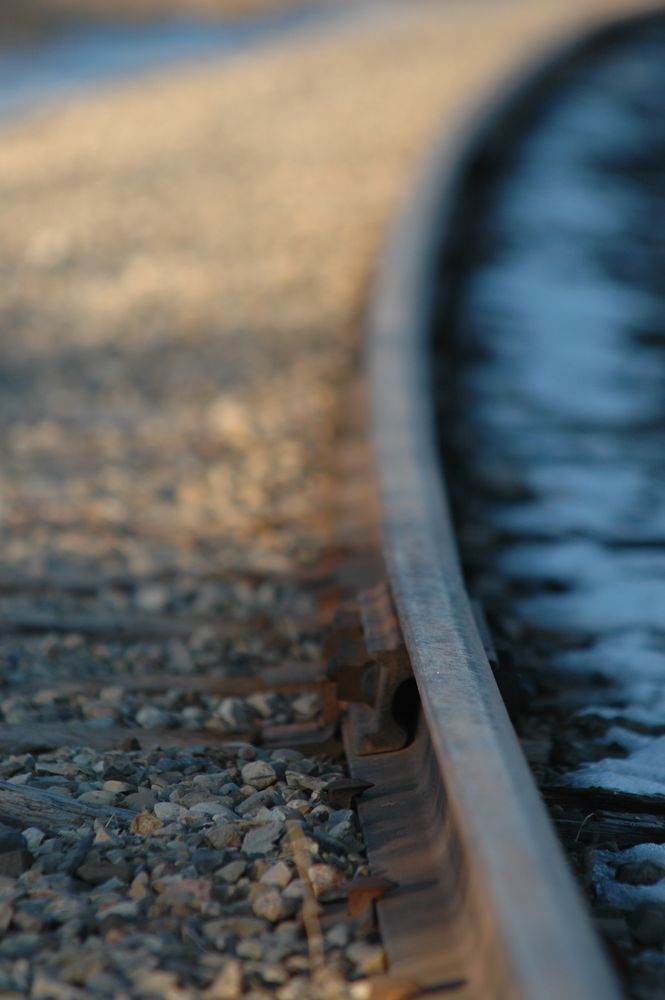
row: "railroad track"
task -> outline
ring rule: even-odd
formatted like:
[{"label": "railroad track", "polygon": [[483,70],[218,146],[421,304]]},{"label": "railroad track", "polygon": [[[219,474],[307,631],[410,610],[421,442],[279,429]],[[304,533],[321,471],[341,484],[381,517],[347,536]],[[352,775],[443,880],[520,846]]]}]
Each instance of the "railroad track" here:
[{"label": "railroad track", "polygon": [[[6,872],[25,887],[24,895],[2,884],[10,996],[31,990],[34,996],[80,996],[117,990],[92,952],[69,993],[47,976],[29,978],[23,965],[30,933],[53,935],[70,920],[75,941],[94,939],[122,952],[148,916],[175,954],[146,970],[123,967],[123,987],[144,995],[228,998],[247,990],[286,990],[288,975],[302,976],[296,997],[349,989],[341,972],[358,979],[370,997],[612,998],[621,992],[582,902],[494,679],[495,655],[485,622],[466,594],[445,497],[434,421],[430,345],[440,303],[438,288],[459,238],[458,199],[501,139],[518,137],[538,100],[621,29],[614,23],[593,28],[543,59],[505,93],[463,140],[444,136],[395,232],[375,290],[368,321],[372,420],[380,497],[376,498],[367,438],[357,419],[366,405],[364,384],[349,389],[348,424],[340,432],[339,494],[333,515],[336,543],[300,572],[243,566],[218,571],[215,527],[173,529],[159,511],[132,530],[155,546],[181,545],[188,555],[183,569],[155,562],[141,572],[115,553],[103,574],[50,564],[1,578],[0,639],[5,655],[0,805]],[[26,509],[14,526],[20,533],[75,532],[78,520],[87,517],[92,538],[112,535],[123,557],[129,551],[115,512],[101,503],[65,513],[56,502]],[[292,940],[263,964],[264,941],[290,920]],[[242,526],[249,534],[288,523],[281,511]],[[83,899],[101,893],[105,901],[93,935]],[[338,957],[330,979],[329,952],[356,945],[355,960]],[[188,965],[203,968],[195,986],[182,987]],[[218,458],[213,444],[204,441],[197,462]],[[239,419],[232,407],[220,417],[234,433]],[[244,897],[248,873],[266,882]],[[174,860],[188,842],[184,877]],[[29,876],[35,862],[40,872],[31,898]],[[285,978],[276,967],[286,956],[293,961]],[[43,917],[42,898],[50,900],[53,912]],[[240,427],[240,448],[252,440]]]},{"label": "railroad track", "polygon": [[[444,871],[438,901],[458,897],[448,914],[459,953],[440,954],[440,970],[452,956],[451,981],[465,982],[472,996],[618,996],[619,986],[600,950],[561,853],[495,685],[495,677],[526,737],[543,723],[529,721],[528,686],[519,710],[514,705],[520,672],[498,656],[482,605],[467,593],[458,562],[458,547],[444,492],[438,434],[444,442],[457,519],[470,541],[461,543],[462,557],[471,559],[471,581],[483,573],[488,603],[501,621],[501,572],[490,568],[501,546],[487,543],[492,507],[506,500],[498,486],[489,503],[473,496],[487,466],[510,452],[511,416],[494,433],[492,408],[507,404],[500,393],[525,391],[498,376],[489,401],[479,400],[474,349],[483,362],[505,331],[475,304],[473,279],[485,266],[490,290],[492,253],[501,260],[493,241],[520,239],[519,220],[512,235],[500,229],[501,200],[521,155],[528,161],[530,132],[541,113],[556,157],[558,93],[567,93],[570,108],[587,76],[608,88],[613,62],[647,60],[663,30],[662,9],[593,27],[531,69],[502,95],[451,156],[449,132],[433,155],[395,237],[383,269],[370,318],[370,367],[373,383],[373,421],[383,502],[388,573],[402,630],[421,697],[422,757],[413,747],[415,783],[425,774],[442,782],[441,812],[420,818],[419,829],[448,828],[446,848],[437,840],[435,854]],[[546,791],[562,834],[587,885],[581,842],[602,849],[604,874],[621,865],[615,844],[661,843],[659,795],[619,794],[600,775],[610,759],[581,784]],[[615,910],[599,905],[599,925],[608,930],[632,996],[658,996],[662,985],[656,961],[649,977],[639,950],[662,942],[643,911],[632,939],[619,919],[619,944],[610,914],[632,905],[614,894]],[[382,902],[389,954],[394,936],[395,959],[410,969],[421,928],[406,899],[404,909]],[[604,696],[585,688],[553,709],[557,697],[548,695],[555,730],[573,708],[593,712]],[[410,841],[410,823],[385,821],[377,794],[377,811],[364,805],[370,850],[386,828]],[[538,538],[539,524],[527,512],[522,537],[507,527],[508,546]],[[508,654],[528,660],[535,647],[521,651],[519,633],[499,632]],[[495,307],[510,309],[511,295],[531,295],[527,279],[511,286]],[[511,188],[513,219],[523,219],[519,186]],[[626,693],[607,702],[621,705],[610,718],[626,718]],[[565,631],[575,603],[573,594],[558,625]],[[477,427],[468,411],[472,404],[485,407]],[[414,951],[402,947],[412,918]],[[566,136],[573,147],[581,123],[577,121]],[[542,773],[543,755],[535,751],[535,774]],[[575,316],[575,290],[570,295],[569,314]],[[648,102],[648,82],[636,101]],[[376,772],[390,775],[387,758]],[[434,342],[440,356],[435,364],[430,356]],[[547,624],[539,648],[548,648]],[[438,380],[444,400],[434,398]],[[358,773],[368,777],[373,769],[360,767]],[[490,328],[486,341],[476,331]],[[393,856],[380,845],[379,857]],[[466,855],[471,871],[462,875]],[[437,412],[443,429],[434,427]]]}]

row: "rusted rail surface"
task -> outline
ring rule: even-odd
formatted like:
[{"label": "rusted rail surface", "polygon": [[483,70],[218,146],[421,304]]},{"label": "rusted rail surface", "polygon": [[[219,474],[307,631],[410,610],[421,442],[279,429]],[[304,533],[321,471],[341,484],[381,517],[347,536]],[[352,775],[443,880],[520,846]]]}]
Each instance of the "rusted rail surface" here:
[{"label": "rusted rail surface", "polygon": [[376,785],[359,806],[373,863],[393,875],[400,868],[399,888],[379,903],[379,917],[393,973],[413,978],[435,995],[537,998],[613,998],[621,993],[584,909],[499,694],[462,577],[448,509],[435,434],[429,347],[442,259],[455,243],[455,205],[466,175],[481,166],[529,112],[532,99],[546,90],[554,76],[623,28],[650,13],[633,10],[630,16],[585,26],[575,37],[543,56],[507,87],[471,130],[453,140],[448,127],[430,157],[390,241],[371,304],[368,327],[368,359],[372,397],[372,420],[388,578],[423,707],[416,737],[408,748],[369,757],[359,741],[357,721],[347,737],[354,773]]}]

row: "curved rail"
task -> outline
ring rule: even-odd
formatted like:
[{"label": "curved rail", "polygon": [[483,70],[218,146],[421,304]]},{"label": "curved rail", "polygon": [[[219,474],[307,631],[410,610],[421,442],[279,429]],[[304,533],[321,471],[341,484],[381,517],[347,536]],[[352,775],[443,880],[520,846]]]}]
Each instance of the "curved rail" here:
[{"label": "curved rail", "polygon": [[449,514],[435,434],[433,393],[428,358],[437,287],[447,279],[441,263],[455,239],[455,208],[468,175],[497,140],[522,121],[534,95],[542,92],[557,73],[627,24],[649,15],[644,12],[594,25],[543,58],[506,89],[465,138],[452,142],[448,128],[430,157],[394,233],[380,271],[369,315],[368,346],[374,444],[381,498],[385,556],[391,588],[420,693],[429,736],[445,793],[446,840],[455,843],[465,875],[457,880],[458,906],[465,911],[464,924],[475,939],[463,950],[473,956],[465,975],[469,996],[522,998],[614,998],[620,992],[591,926],[496,687],[465,589]]}]

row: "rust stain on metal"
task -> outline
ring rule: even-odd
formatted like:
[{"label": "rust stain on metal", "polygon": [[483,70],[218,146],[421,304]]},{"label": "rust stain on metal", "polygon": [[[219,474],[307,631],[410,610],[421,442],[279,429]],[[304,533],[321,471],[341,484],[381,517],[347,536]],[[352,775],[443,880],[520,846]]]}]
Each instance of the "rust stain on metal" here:
[{"label": "rust stain on metal", "polygon": [[341,778],[330,782],[322,792],[322,797],[331,805],[337,809],[345,809],[352,808],[357,797],[361,795],[373,786],[371,782],[350,778]]},{"label": "rust stain on metal", "polygon": [[346,887],[348,903],[348,912],[351,917],[362,916],[379,899],[396,887],[396,883],[391,879],[384,877],[368,877],[356,879]]},{"label": "rust stain on metal", "polygon": [[359,877],[338,887],[328,890],[320,896],[319,900],[324,906],[344,901],[347,908],[344,916],[356,921],[356,918],[365,918],[370,915],[370,911],[375,901],[396,888],[397,883],[385,876],[373,876]]},{"label": "rust stain on metal", "polygon": [[354,603],[343,606],[335,618],[326,649],[329,676],[336,682],[339,700],[349,702],[348,717],[353,734],[352,741],[355,753],[366,754],[392,751],[405,746],[408,741],[408,733],[395,717],[394,706],[400,687],[412,678],[412,671],[392,600],[386,583],[382,581],[361,592]]}]

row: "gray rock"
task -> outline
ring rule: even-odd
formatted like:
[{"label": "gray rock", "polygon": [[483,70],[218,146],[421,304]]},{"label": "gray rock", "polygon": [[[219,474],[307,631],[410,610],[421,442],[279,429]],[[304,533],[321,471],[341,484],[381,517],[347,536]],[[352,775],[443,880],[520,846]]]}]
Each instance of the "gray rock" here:
[{"label": "gray rock", "polygon": [[35,998],[41,998],[41,1000],[70,1000],[74,994],[71,986],[63,982],[54,975],[42,970],[38,970],[33,979],[30,995]]},{"label": "gray rock", "polygon": [[266,788],[251,794],[236,806],[236,813],[241,816],[251,816],[264,807],[269,807],[279,803],[279,796],[273,788]]},{"label": "gray rock", "polygon": [[210,848],[199,848],[192,853],[191,858],[191,862],[198,874],[209,874],[221,868],[226,862],[229,856],[229,852],[222,850],[217,850]]},{"label": "gray rock", "polygon": [[261,717],[265,719],[269,719],[275,715],[281,706],[283,700],[278,694],[270,692],[258,692],[247,697],[246,702],[258,712]]},{"label": "gray rock", "polygon": [[[285,808],[281,806],[277,806],[269,808],[261,806],[256,812],[252,813],[252,821],[253,825],[257,825],[275,821],[285,821],[287,817],[287,812]],[[301,814],[298,813],[298,818],[301,819]],[[295,810],[289,810],[291,813]]]},{"label": "gray rock", "polygon": [[182,789],[177,788],[170,794],[170,800],[175,801],[189,809],[193,806],[205,802],[210,801],[211,797],[211,793],[209,789],[200,787],[183,791]]},{"label": "gray rock", "polygon": [[94,805],[109,805],[113,803],[117,797],[115,793],[107,790],[97,789],[85,792],[78,796],[78,801]]},{"label": "gray rock", "polygon": [[314,692],[305,692],[297,697],[293,702],[293,710],[297,718],[302,719],[310,719],[314,717],[320,709],[320,698],[318,694]]},{"label": "gray rock", "polygon": [[290,762],[303,761],[304,757],[302,753],[296,750],[285,748],[280,748],[273,751],[270,755],[271,760],[275,761]]},{"label": "gray rock", "polygon": [[183,727],[192,729],[202,727],[206,719],[206,713],[202,708],[195,706],[186,706],[179,711]]},{"label": "gray rock", "polygon": [[30,783],[32,787],[43,788],[50,788],[54,789],[63,788],[69,788],[71,784],[71,779],[63,776],[55,775],[46,775],[42,777],[34,776]]},{"label": "gray rock", "polygon": [[284,966],[275,962],[269,964],[264,962],[261,967],[260,972],[261,979],[267,984],[278,985],[284,984],[288,978],[288,973]]},{"label": "gray rock", "polygon": [[241,915],[239,916],[226,916],[207,922],[203,925],[203,931],[206,937],[210,940],[218,939],[221,934],[234,935],[240,938],[247,938],[263,934],[268,928],[268,924],[263,920],[250,916]]},{"label": "gray rock", "polygon": [[165,586],[157,584],[147,584],[138,588],[135,598],[138,607],[147,612],[163,612],[167,605],[169,600],[169,594],[168,590]]},{"label": "gray rock", "polygon": [[36,933],[19,933],[9,935],[0,942],[0,954],[8,959],[34,958],[34,955],[39,953],[40,949],[43,945],[43,940],[41,935]]},{"label": "gray rock", "polygon": [[0,876],[15,878],[32,865],[32,856],[28,850],[26,840],[21,832],[12,828],[0,825]]},{"label": "gray rock", "polygon": [[245,874],[247,867],[246,862],[241,860],[235,860],[224,866],[218,873],[224,882],[231,884],[235,883]]},{"label": "gray rock", "polygon": [[153,791],[149,789],[143,789],[126,796],[121,804],[125,807],[140,812],[152,810],[157,800],[157,794]]},{"label": "gray rock", "polygon": [[92,996],[97,995],[103,997],[112,998],[120,996],[126,996],[122,979],[113,975],[108,972],[100,972],[85,979],[85,986],[86,992]]},{"label": "gray rock", "polygon": [[346,883],[346,877],[340,870],[328,864],[318,863],[310,865],[307,870],[307,874],[309,882],[317,898],[322,894],[329,890],[336,888]]},{"label": "gray rock", "polygon": [[242,839],[242,834],[238,826],[230,823],[223,823],[213,827],[205,832],[206,838],[212,847],[219,849],[232,848],[236,848],[240,846]]},{"label": "gray rock", "polygon": [[218,794],[233,799],[235,799],[240,791],[240,787],[234,782],[226,782],[218,789]]},{"label": "gray rock", "polygon": [[349,926],[344,923],[340,923],[333,926],[325,932],[325,936],[326,940],[330,946],[338,948],[343,948],[347,946],[351,938],[352,932]]},{"label": "gray rock", "polygon": [[378,945],[372,945],[363,941],[359,941],[349,946],[346,953],[348,957],[354,964],[361,975],[366,976],[377,975],[384,971],[385,965],[385,955],[382,948]]},{"label": "gray rock", "polygon": [[260,882],[280,888],[285,888],[289,883],[293,876],[292,869],[283,861],[279,861],[264,872],[260,879]]},{"label": "gray rock", "polygon": [[301,755],[300,757],[289,761],[289,770],[303,774],[314,775],[318,768],[316,762],[304,757]]},{"label": "gray rock", "polygon": [[354,814],[352,810],[348,809],[339,809],[330,813],[328,817],[328,823],[331,828],[340,823],[346,822],[352,825],[354,821]]},{"label": "gray rock", "polygon": [[242,843],[242,851],[251,857],[256,856],[262,856],[269,853],[273,848],[284,832],[284,824],[281,822],[272,822],[259,827],[254,828],[247,833]]},{"label": "gray rock", "polygon": [[329,826],[327,831],[329,836],[334,839],[346,843],[355,843],[355,830],[353,824],[348,820],[344,820],[333,825]]},{"label": "gray rock", "polygon": [[210,773],[196,774],[191,778],[191,785],[196,787],[200,786],[212,790],[226,782],[230,781],[237,777],[238,772],[235,767],[232,767]]},{"label": "gray rock", "polygon": [[166,728],[172,721],[171,716],[166,712],[154,706],[145,706],[138,711],[135,717],[137,724],[144,728]]},{"label": "gray rock", "polygon": [[258,790],[266,789],[277,781],[277,774],[273,767],[269,764],[261,760],[257,760],[248,763],[243,766],[241,772],[243,781],[247,784],[252,786]]},{"label": "gray rock", "polygon": [[292,880],[288,886],[283,891],[283,896],[285,899],[299,901],[305,896],[305,894],[310,892],[310,887],[304,883],[302,879],[298,878]]},{"label": "gray rock", "polygon": [[193,816],[212,816],[221,817],[229,821],[237,820],[237,816],[234,812],[218,800],[208,799],[188,807],[188,813]]},{"label": "gray rock", "polygon": [[206,992],[206,1000],[234,1000],[243,993],[243,971],[241,965],[235,958],[225,962],[224,966]]},{"label": "gray rock", "polygon": [[215,711],[215,715],[222,721],[229,730],[236,731],[240,731],[249,729],[256,718],[256,714],[251,707],[242,698],[230,697],[221,699]]},{"label": "gray rock", "polygon": [[128,883],[132,877],[132,868],[130,864],[124,863],[110,863],[102,861],[87,861],[76,869],[76,875],[84,881],[94,885],[99,885],[104,883],[113,878],[117,878],[121,883]]},{"label": "gray rock", "polygon": [[346,844],[328,835],[321,830],[313,829],[311,832],[311,837],[325,850],[341,856],[346,856],[348,853],[348,848]]},{"label": "gray rock", "polygon": [[35,774],[58,774],[67,778],[75,778],[77,773],[76,769],[73,765],[66,762],[39,760],[35,764]]},{"label": "gray rock", "polygon": [[65,854],[63,858],[61,871],[69,875],[73,875],[76,870],[86,861],[95,839],[95,835],[93,830],[89,830],[76,840]]},{"label": "gray rock", "polygon": [[22,831],[24,839],[29,850],[34,852],[43,842],[45,835],[43,831],[35,827],[31,827]]},{"label": "gray rock", "polygon": [[130,792],[132,786],[127,783],[127,782],[115,779],[105,780],[103,784],[103,789],[114,793],[115,794],[126,794]]},{"label": "gray rock", "polygon": [[242,958],[247,959],[251,962],[258,962],[263,958],[264,949],[262,941],[255,938],[250,938],[239,941],[236,947],[236,954]]},{"label": "gray rock", "polygon": [[153,810],[155,815],[160,819],[165,821],[172,820],[176,820],[180,818],[181,807],[178,803],[169,801],[165,802],[157,802],[154,806]]},{"label": "gray rock", "polygon": [[285,778],[286,782],[289,787],[299,789],[303,789],[310,792],[319,792],[327,785],[324,779],[293,770],[290,768],[286,771]]},{"label": "gray rock", "polygon": [[22,932],[40,932],[44,925],[43,904],[39,901],[28,899],[26,900],[20,900],[16,903],[13,915],[13,922],[15,927]]}]

